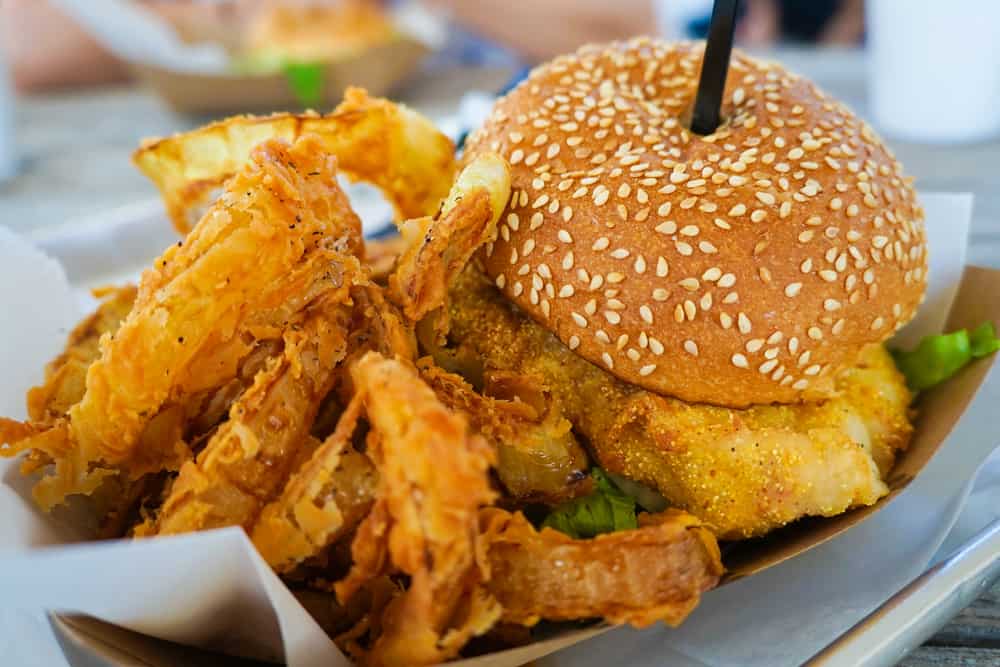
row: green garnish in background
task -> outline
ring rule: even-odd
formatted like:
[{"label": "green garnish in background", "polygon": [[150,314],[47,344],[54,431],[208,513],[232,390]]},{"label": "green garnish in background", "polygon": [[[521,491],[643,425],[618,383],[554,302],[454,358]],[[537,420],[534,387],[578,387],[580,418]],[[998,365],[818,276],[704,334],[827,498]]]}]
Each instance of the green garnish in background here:
[{"label": "green garnish in background", "polygon": [[637,528],[636,509],[636,501],[621,491],[602,469],[594,467],[591,474],[595,482],[595,489],[590,495],[565,502],[554,509],[542,522],[542,527],[549,527],[564,533],[576,539],[591,538],[599,534]]},{"label": "green garnish in background", "polygon": [[969,332],[966,328],[945,334],[933,335],[924,337],[916,348],[910,351],[893,350],[893,356],[897,366],[904,375],[910,388],[917,391],[926,389],[945,381],[974,359],[984,357],[1000,349],[1000,342],[992,322],[986,322]]},{"label": "green garnish in background", "polygon": [[317,63],[293,63],[289,62],[284,64],[283,69],[289,86],[300,104],[307,108],[320,108],[323,98],[323,91],[325,79],[325,65]]}]

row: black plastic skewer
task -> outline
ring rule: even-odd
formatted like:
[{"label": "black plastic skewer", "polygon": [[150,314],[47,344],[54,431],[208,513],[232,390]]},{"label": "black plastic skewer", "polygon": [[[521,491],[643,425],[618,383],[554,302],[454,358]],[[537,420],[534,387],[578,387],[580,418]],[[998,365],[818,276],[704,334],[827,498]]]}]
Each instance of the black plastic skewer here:
[{"label": "black plastic skewer", "polygon": [[715,0],[703,60],[702,68],[692,117],[691,130],[701,136],[713,133],[720,123],[720,111],[734,37],[736,18],[739,0]]}]

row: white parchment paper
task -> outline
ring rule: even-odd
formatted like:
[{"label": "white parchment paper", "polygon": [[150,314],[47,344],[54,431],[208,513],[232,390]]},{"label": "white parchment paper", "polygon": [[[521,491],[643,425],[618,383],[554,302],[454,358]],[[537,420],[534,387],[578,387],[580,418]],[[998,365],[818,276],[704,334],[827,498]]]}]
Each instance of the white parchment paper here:
[{"label": "white parchment paper", "polygon": [[[348,663],[258,556],[240,529],[136,542],[81,543],[55,546],[68,536],[32,507],[11,461],[0,462],[0,665],[53,665],[60,655],[39,612],[54,609],[87,613],[134,630],[181,642],[275,658],[283,656],[292,667]],[[780,565],[706,595],[700,608],[680,629],[616,630],[542,660],[546,665],[786,665],[803,661],[922,571],[948,535],[972,487],[974,477],[995,446],[992,411],[1000,401],[1000,383],[989,380],[937,456],[896,500],[837,539]],[[58,266],[26,241],[0,227],[0,308],[6,325],[0,328],[0,359],[5,372],[0,387],[0,415],[22,416],[24,391],[41,377],[43,364],[60,349],[67,329],[78,318],[77,294]],[[924,195],[931,250],[931,283],[925,312],[907,335],[914,336],[938,330],[949,307],[964,261],[971,207],[969,195]],[[951,542],[958,542],[989,521],[1000,506],[1000,464],[988,465]],[[88,234],[68,233],[37,239],[69,265],[76,285],[85,280],[80,272],[81,248],[94,255],[94,241]],[[135,256],[118,269],[109,261],[108,274],[133,272]],[[125,220],[119,237],[143,236]]]}]

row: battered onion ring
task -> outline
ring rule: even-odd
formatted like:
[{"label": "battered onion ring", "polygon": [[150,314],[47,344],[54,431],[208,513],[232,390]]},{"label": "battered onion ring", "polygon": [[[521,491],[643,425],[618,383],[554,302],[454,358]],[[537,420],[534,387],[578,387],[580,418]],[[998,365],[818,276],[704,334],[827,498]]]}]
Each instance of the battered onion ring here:
[{"label": "battered onion ring", "polygon": [[133,155],[133,162],[159,189],[172,222],[179,232],[186,233],[196,218],[198,208],[246,163],[254,147],[269,139],[280,138],[290,142],[305,134],[316,134],[323,151],[337,157],[340,169],[353,179],[368,181],[380,188],[393,205],[400,219],[434,215],[451,186],[455,170],[454,145],[427,118],[408,108],[380,98],[370,98],[363,89],[349,88],[342,103],[328,116],[309,113],[300,115],[278,114],[266,117],[240,116],[228,118],[173,137],[147,140]]},{"label": "battered onion ring", "polygon": [[264,559],[278,572],[287,572],[303,561],[314,556],[358,525],[371,507],[376,476],[373,466],[365,455],[351,449],[350,441],[363,405],[360,399],[355,399],[343,413],[334,432],[290,480],[280,497],[264,508],[250,533],[252,541]]},{"label": "battered onion ring", "polygon": [[481,525],[488,542],[491,575],[488,588],[502,605],[504,621],[533,626],[539,619],[566,620],[601,618],[615,624],[628,623],[640,628],[659,621],[677,626],[696,606],[702,593],[714,587],[723,573],[719,549],[709,530],[689,514],[673,510],[654,515],[640,514],[640,528],[599,535],[594,539],[576,540],[551,528],[537,531],[522,514],[491,507],[481,511]]},{"label": "battered onion ring", "polygon": [[495,499],[489,483],[489,468],[495,457],[483,438],[472,434],[465,420],[444,407],[411,366],[370,352],[357,363],[352,373],[359,394],[363,396],[372,430],[368,450],[380,475],[376,504],[359,528],[352,547],[354,565],[346,578],[335,585],[338,598],[344,603],[372,579],[398,570],[410,576],[409,589],[391,601],[380,615],[376,636],[370,638],[370,649],[360,657],[369,665],[408,665],[435,664],[454,657],[469,638],[487,631],[500,615],[500,608],[483,587],[488,576],[482,539],[478,529],[478,510]]},{"label": "battered onion ring", "polygon": [[409,220],[400,227],[404,237],[412,238],[413,242],[400,258],[395,272],[389,276],[390,292],[409,319],[416,322],[445,303],[450,285],[479,248],[496,238],[498,221],[510,196],[510,170],[505,160],[493,153],[485,153],[478,156],[462,170],[450,191],[438,217],[434,219],[424,218]]}]

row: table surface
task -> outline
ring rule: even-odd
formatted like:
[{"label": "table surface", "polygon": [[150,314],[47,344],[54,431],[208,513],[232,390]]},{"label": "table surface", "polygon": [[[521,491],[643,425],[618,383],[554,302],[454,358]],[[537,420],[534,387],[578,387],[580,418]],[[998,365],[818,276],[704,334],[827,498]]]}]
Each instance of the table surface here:
[{"label": "table surface", "polygon": [[[0,223],[25,233],[74,218],[94,216],[113,208],[156,196],[155,190],[132,166],[128,157],[143,137],[167,134],[198,125],[207,119],[175,115],[150,93],[137,88],[121,88],[30,97],[18,100],[15,117],[15,139],[21,155],[21,174],[0,186]],[[923,191],[971,191],[976,195],[969,255],[972,263],[1000,268],[1000,140],[961,146],[931,146],[886,140]],[[949,665],[985,666],[1000,664],[1000,583],[900,664],[906,667],[925,667]],[[867,106],[865,60],[861,51],[782,51],[773,55],[792,70],[805,74],[865,117]],[[454,72],[420,75],[394,95],[431,116],[451,114],[463,92],[471,89],[494,90],[503,84],[510,73],[496,70],[459,70]]]}]

